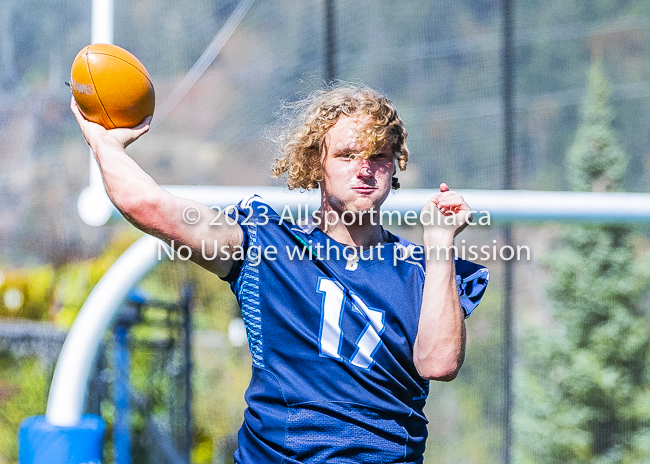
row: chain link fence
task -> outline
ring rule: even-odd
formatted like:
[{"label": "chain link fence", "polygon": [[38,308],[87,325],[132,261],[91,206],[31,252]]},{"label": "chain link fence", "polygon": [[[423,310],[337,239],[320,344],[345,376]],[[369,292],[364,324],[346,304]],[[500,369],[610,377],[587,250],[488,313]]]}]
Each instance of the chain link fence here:
[{"label": "chain link fence", "polygon": [[[323,84],[326,74],[345,81],[361,81],[386,92],[396,103],[407,126],[412,154],[407,171],[399,174],[401,186],[431,188],[444,181],[454,188],[499,189],[503,184],[504,158],[502,2],[488,0],[391,2],[387,0],[338,1],[312,0],[297,2],[274,0],[255,3],[211,66],[157,128],[129,149],[134,158],[161,184],[281,185],[268,176],[272,155],[263,133],[281,104]],[[76,212],[76,197],[87,181],[87,149],[68,111],[69,91],[64,85],[72,58],[90,39],[90,2],[78,0],[8,0],[0,3],[0,151],[4,168],[0,176],[0,264],[5,271],[38,263],[64,264],[97,255],[121,223],[94,230],[81,223]],[[650,117],[650,7],[641,0],[618,2],[581,2],[514,0],[514,186],[519,189],[562,190],[569,186],[564,158],[577,130],[590,64],[600,59],[611,86],[612,127],[629,160],[622,186],[628,191],[647,191],[650,186],[650,133],[645,126]],[[513,444],[505,439],[503,325],[503,260],[491,259],[482,262],[492,270],[492,283],[480,308],[468,321],[468,357],[457,381],[432,386],[428,409],[430,433],[426,462],[504,463],[504,447],[519,446],[524,439],[515,433]],[[246,350],[227,341],[227,324],[237,316],[225,285],[215,280],[208,285],[218,301],[200,295],[194,315],[193,462],[229,462],[250,368]],[[131,328],[132,395],[133,460],[164,462],[165,450],[152,451],[147,443],[167,444],[160,436],[178,436],[173,448],[184,458],[189,438],[182,438],[183,408],[183,324],[180,312],[151,305]],[[136,54],[152,74],[159,102],[163,103],[240,3],[234,0],[190,0],[184,1],[116,0],[115,42]],[[0,423],[5,462],[11,462],[16,418],[44,412],[49,379],[65,333],[47,323],[0,323]],[[531,248],[531,259],[515,263],[513,288],[516,368],[529,357],[528,334],[531,329],[558,331],[545,287],[554,278],[548,267],[549,253],[558,248],[564,227],[556,224],[514,226],[513,242]],[[107,337],[88,396],[88,408],[114,422],[115,339]],[[463,233],[466,246],[502,246],[500,223]],[[647,249],[647,228],[636,229],[636,255]],[[55,318],[60,305],[45,298],[43,319]],[[1,316],[33,317],[9,309],[1,300]],[[229,308],[215,320],[206,308]],[[418,230],[397,231],[419,243]],[[166,290],[158,288],[151,294],[158,299]],[[1,298],[10,289],[0,284]],[[523,393],[515,385],[514,399]],[[524,407],[515,401],[515,414]]]}]

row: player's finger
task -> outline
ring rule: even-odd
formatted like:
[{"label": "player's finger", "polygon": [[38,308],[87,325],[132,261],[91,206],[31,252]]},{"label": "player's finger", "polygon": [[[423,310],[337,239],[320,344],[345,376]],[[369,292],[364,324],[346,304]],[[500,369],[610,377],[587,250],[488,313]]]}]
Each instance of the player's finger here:
[{"label": "player's finger", "polygon": [[464,203],[464,201],[461,195],[455,192],[448,192],[451,194],[447,195],[441,195],[438,200],[439,203],[442,204],[448,205],[453,204],[459,204]]},{"label": "player's finger", "polygon": [[138,138],[142,135],[149,131],[150,127],[150,126],[148,123],[143,125],[142,124],[135,128],[136,133],[136,137],[134,138]]},{"label": "player's finger", "polygon": [[439,194],[438,202],[443,205],[456,204],[463,202],[462,196],[456,192],[450,191],[446,191],[448,192],[443,192]]},{"label": "player's finger", "polygon": [[77,103],[73,96],[72,98],[71,96],[71,101],[70,108],[78,122],[79,122],[85,119],[81,113]]},{"label": "player's finger", "polygon": [[150,116],[145,117],[145,118],[140,124],[133,128],[135,130],[139,130],[145,128],[146,126],[148,131],[148,125],[149,127],[152,120],[152,116],[148,115]]},{"label": "player's finger", "polygon": [[461,195],[456,192],[450,191],[441,194],[438,204],[439,209],[447,214],[455,214],[459,213],[462,209],[469,209]]},{"label": "player's finger", "polygon": [[131,129],[123,128],[114,129],[110,132],[114,131],[115,135],[121,142],[125,148],[135,141],[144,134],[148,132],[150,128],[151,116],[147,116],[139,125]]},{"label": "player's finger", "polygon": [[442,213],[443,212],[447,214],[454,214],[458,213],[463,209],[462,205],[456,204],[450,204],[448,205],[444,205],[438,206]]},{"label": "player's finger", "polygon": [[439,189],[440,187],[440,192],[444,192],[449,191],[449,188],[447,184],[443,182],[442,184],[441,182]]}]

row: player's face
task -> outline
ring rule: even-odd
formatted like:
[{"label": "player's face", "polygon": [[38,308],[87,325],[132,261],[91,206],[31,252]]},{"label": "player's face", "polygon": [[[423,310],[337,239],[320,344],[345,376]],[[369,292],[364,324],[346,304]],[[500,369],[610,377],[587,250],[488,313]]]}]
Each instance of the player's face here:
[{"label": "player's face", "polygon": [[372,154],[368,159],[353,156],[362,152],[364,147],[360,145],[357,139],[358,134],[370,123],[370,117],[366,115],[357,116],[341,116],[335,125],[326,133],[324,153],[322,157],[323,179],[320,184],[323,199],[332,209],[340,212],[347,211],[357,212],[366,211],[372,208],[378,210],[390,192],[394,170],[394,159],[391,145],[387,144],[380,152]]}]

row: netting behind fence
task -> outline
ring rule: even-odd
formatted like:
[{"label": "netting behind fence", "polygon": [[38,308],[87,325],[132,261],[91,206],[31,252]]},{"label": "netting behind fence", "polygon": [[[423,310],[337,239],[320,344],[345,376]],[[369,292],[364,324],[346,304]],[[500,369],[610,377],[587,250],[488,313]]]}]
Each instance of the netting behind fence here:
[{"label": "netting behind fence", "polygon": [[[434,187],[443,180],[455,188],[500,188],[503,168],[502,28],[501,3],[487,0],[396,2],[363,0],[354,2],[335,1],[334,56],[337,78],[363,82],[384,91],[395,101],[407,126],[412,156],[408,170],[399,176],[403,187]],[[4,269],[43,261],[58,266],[101,250],[114,226],[99,230],[87,229],[78,219],[75,207],[77,195],[87,181],[87,150],[68,110],[69,93],[64,84],[72,58],[90,39],[90,3],[83,0],[7,1],[0,6],[1,36],[0,151],[4,168],[0,176],[0,252]],[[137,161],[162,184],[281,184],[268,176],[271,155],[262,133],[282,99],[292,100],[324,81],[326,32],[324,1],[294,2],[276,0],[255,2],[217,58],[158,128],[129,149]],[[578,124],[579,107],[585,93],[587,71],[593,59],[601,59],[612,86],[613,126],[630,162],[623,186],[630,191],[649,189],[650,141],[645,122],[650,119],[650,9],[645,1],[581,2],[520,0],[515,2],[516,88],[516,187],[523,189],[564,189],[568,186],[564,157]],[[458,381],[434,386],[429,404],[430,438],[427,462],[499,462],[503,446],[502,389],[501,261],[487,263],[493,272],[492,283],[481,309],[468,321],[468,358]],[[135,53],[152,73],[159,104],[167,98],[240,2],[196,0],[184,1],[116,0],[115,42]],[[228,409],[229,420],[195,432],[211,457],[232,446],[233,404],[242,407],[240,389],[246,382],[245,351],[217,341],[235,315],[231,310],[223,320],[198,315],[200,369],[195,376],[196,400],[205,425],[211,415]],[[517,332],[521,337],[527,325],[552,327],[544,284],[549,278],[537,261],[556,243],[550,240],[557,231],[553,227],[515,229],[515,240],[532,248],[533,263],[517,263],[514,291]],[[204,393],[226,373],[236,372],[226,391],[238,400]],[[499,236],[493,227],[469,233],[468,242],[491,245]],[[19,364],[29,369],[41,362],[18,354]],[[230,353],[226,364],[211,362],[223,349]],[[12,312],[0,301],[2,315],[25,314]],[[38,378],[47,379],[48,363]]]}]

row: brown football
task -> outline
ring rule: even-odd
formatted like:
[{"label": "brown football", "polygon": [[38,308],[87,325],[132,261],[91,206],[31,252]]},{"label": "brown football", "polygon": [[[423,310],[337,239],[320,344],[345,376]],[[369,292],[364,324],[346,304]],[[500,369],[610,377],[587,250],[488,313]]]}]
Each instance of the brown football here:
[{"label": "brown football", "polygon": [[109,129],[120,127],[134,127],[141,123],[146,116],[153,116],[155,101],[154,89],[149,75],[145,67],[133,54],[118,46],[107,44],[93,44],[85,47],[78,53],[72,65],[70,85],[75,99],[83,115],[89,120]]}]

